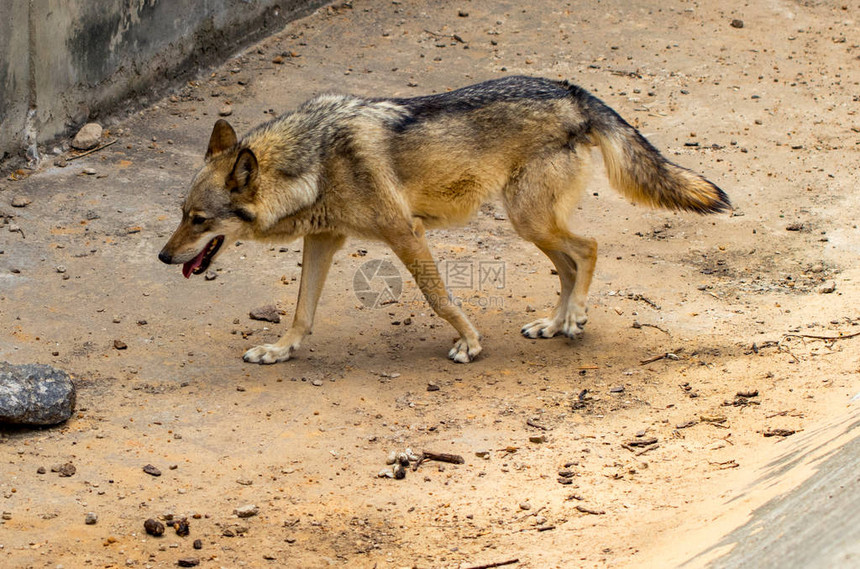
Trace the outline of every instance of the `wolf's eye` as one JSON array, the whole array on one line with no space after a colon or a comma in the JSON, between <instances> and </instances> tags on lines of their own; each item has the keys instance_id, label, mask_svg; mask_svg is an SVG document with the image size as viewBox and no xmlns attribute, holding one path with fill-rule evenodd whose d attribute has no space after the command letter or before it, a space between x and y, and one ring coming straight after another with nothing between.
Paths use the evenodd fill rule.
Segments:
<instances>
[{"instance_id":1,"label":"wolf's eye","mask_svg":"<svg viewBox=\"0 0 860 569\"><path fill-rule=\"evenodd\" d=\"M200 225L206 222L207 220L208 219L201 215L196 215L192 216L191 221L193 225Z\"/></svg>"}]
</instances>

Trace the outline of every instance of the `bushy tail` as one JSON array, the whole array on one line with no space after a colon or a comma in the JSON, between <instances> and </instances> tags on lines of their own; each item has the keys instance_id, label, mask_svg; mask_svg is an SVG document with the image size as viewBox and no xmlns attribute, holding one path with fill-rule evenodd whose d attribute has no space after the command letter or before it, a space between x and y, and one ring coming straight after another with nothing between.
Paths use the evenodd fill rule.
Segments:
<instances>
[{"instance_id":1,"label":"bushy tail","mask_svg":"<svg viewBox=\"0 0 860 569\"><path fill-rule=\"evenodd\" d=\"M633 127L603 102L577 86L569 85L570 93L580 104L590 125L590 134L601 150L609 179L612 186L636 202L673 210L686 210L703 214L720 212L732 208L728 196L716 185L694 172L673 163L665 158Z\"/></svg>"}]
</instances>

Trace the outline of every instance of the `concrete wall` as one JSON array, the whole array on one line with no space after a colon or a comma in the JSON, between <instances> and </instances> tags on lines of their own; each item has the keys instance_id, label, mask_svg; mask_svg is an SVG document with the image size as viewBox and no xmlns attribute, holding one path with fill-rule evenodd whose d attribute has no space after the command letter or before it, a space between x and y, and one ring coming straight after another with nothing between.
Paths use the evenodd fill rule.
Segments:
<instances>
[{"instance_id":1,"label":"concrete wall","mask_svg":"<svg viewBox=\"0 0 860 569\"><path fill-rule=\"evenodd\" d=\"M0 161L21 157L35 158L36 145L70 133L89 119L107 115L117 110L119 105L142 94L158 94L209 65L214 64L252 41L281 29L289 21L322 4L325 0L0 0Z\"/></svg>"}]
</instances>

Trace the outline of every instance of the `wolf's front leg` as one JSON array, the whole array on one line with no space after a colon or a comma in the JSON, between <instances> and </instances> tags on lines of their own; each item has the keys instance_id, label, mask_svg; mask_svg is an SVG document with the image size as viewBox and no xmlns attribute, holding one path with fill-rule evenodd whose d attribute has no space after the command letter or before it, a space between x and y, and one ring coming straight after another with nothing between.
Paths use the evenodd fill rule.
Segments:
<instances>
[{"instance_id":1,"label":"wolf's front leg","mask_svg":"<svg viewBox=\"0 0 860 569\"><path fill-rule=\"evenodd\" d=\"M449 295L424 237L423 225L417 218L413 223L411 231L400 231L392 230L386 237L388 244L410 271L423 294L435 312L453 326L460 336L447 356L456 363L468 363L475 359L482 350L479 333Z\"/></svg>"},{"instance_id":2,"label":"wolf's front leg","mask_svg":"<svg viewBox=\"0 0 860 569\"><path fill-rule=\"evenodd\" d=\"M250 349L243 356L244 361L252 363L270 364L288 360L299 347L305 336L311 332L317 304L335 252L344 244L345 236L330 234L315 234L304 237L301 281L294 320L292 326L277 343L260 345Z\"/></svg>"}]
</instances>

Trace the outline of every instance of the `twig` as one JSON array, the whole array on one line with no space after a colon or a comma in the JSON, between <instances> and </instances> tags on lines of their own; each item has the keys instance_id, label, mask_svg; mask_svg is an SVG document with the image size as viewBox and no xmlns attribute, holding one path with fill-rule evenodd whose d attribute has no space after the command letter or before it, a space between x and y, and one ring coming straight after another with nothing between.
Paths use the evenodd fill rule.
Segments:
<instances>
[{"instance_id":1,"label":"twig","mask_svg":"<svg viewBox=\"0 0 860 569\"><path fill-rule=\"evenodd\" d=\"M475 565L463 568L464 569L489 569L519 563L518 557L513 559L505 560L506 561L494 562L485 564Z\"/></svg>"},{"instance_id":2,"label":"twig","mask_svg":"<svg viewBox=\"0 0 860 569\"><path fill-rule=\"evenodd\" d=\"M413 465L413 471L416 471L423 462L427 460L432 460L454 464L464 464L465 462L464 458L459 455L444 453L438 453L427 451L423 451L420 456L419 460Z\"/></svg>"},{"instance_id":3,"label":"twig","mask_svg":"<svg viewBox=\"0 0 860 569\"><path fill-rule=\"evenodd\" d=\"M65 159L67 163L68 162L75 160L94 153L104 149L116 143L120 139L115 139L103 145L82 153L70 157Z\"/></svg>"},{"instance_id":4,"label":"twig","mask_svg":"<svg viewBox=\"0 0 860 569\"><path fill-rule=\"evenodd\" d=\"M549 428L542 425L531 419L527 419L526 423L528 424L526 425L545 431L549 430Z\"/></svg>"},{"instance_id":5,"label":"twig","mask_svg":"<svg viewBox=\"0 0 860 569\"><path fill-rule=\"evenodd\" d=\"M828 341L832 341L851 338L855 337L860 336L860 331L848 334L841 334L841 332L839 336L831 336L808 334L784 334L782 339L791 338L789 337L799 338L818 339Z\"/></svg>"},{"instance_id":6,"label":"twig","mask_svg":"<svg viewBox=\"0 0 860 569\"><path fill-rule=\"evenodd\" d=\"M578 505L574 508L582 513L594 515L601 515L605 514L605 510L599 510L593 509L582 505Z\"/></svg>"},{"instance_id":7,"label":"twig","mask_svg":"<svg viewBox=\"0 0 860 569\"><path fill-rule=\"evenodd\" d=\"M651 327L656 329L662 332L671 337L671 333L666 330L663 328L657 325L648 323L640 323L639 326L642 327Z\"/></svg>"},{"instance_id":8,"label":"twig","mask_svg":"<svg viewBox=\"0 0 860 569\"><path fill-rule=\"evenodd\" d=\"M443 34L431 31L431 30L424 29L424 33L425 32L436 37L445 38L449 38L454 40L460 43L466 43L463 38L456 34Z\"/></svg>"},{"instance_id":9,"label":"twig","mask_svg":"<svg viewBox=\"0 0 860 569\"><path fill-rule=\"evenodd\" d=\"M679 360L678 356L673 353L667 352L662 354L645 359L640 361L640 365L645 365L664 359Z\"/></svg>"}]
</instances>

